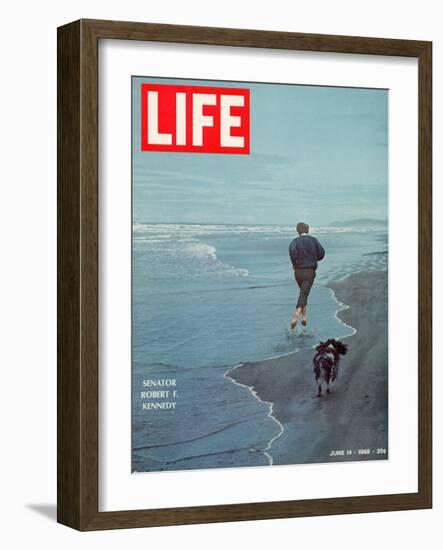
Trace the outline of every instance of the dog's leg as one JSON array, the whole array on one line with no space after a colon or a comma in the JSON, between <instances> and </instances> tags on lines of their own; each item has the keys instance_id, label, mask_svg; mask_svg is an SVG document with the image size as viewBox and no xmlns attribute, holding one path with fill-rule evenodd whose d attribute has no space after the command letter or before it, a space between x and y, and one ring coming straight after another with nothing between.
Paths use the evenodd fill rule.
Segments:
<instances>
[{"instance_id":1,"label":"dog's leg","mask_svg":"<svg viewBox=\"0 0 443 550\"><path fill-rule=\"evenodd\" d=\"M321 397L322 395L322 387L321 383L318 383L318 390L317 397Z\"/></svg>"},{"instance_id":2,"label":"dog's leg","mask_svg":"<svg viewBox=\"0 0 443 550\"><path fill-rule=\"evenodd\" d=\"M330 394L330 384L328 380L327 385L326 393L329 394Z\"/></svg>"}]
</instances>

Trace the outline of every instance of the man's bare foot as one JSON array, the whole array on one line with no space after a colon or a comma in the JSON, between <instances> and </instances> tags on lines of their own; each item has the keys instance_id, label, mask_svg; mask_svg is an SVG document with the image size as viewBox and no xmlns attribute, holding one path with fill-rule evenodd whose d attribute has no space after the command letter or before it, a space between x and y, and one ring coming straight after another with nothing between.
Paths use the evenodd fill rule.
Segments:
<instances>
[{"instance_id":1,"label":"man's bare foot","mask_svg":"<svg viewBox=\"0 0 443 550\"><path fill-rule=\"evenodd\" d=\"M308 325L307 324L307 319L302 319L301 324L304 326Z\"/></svg>"},{"instance_id":2,"label":"man's bare foot","mask_svg":"<svg viewBox=\"0 0 443 550\"><path fill-rule=\"evenodd\" d=\"M291 329L294 329L297 324L297 319L292 319L291 323L290 327L291 325Z\"/></svg>"}]
</instances>

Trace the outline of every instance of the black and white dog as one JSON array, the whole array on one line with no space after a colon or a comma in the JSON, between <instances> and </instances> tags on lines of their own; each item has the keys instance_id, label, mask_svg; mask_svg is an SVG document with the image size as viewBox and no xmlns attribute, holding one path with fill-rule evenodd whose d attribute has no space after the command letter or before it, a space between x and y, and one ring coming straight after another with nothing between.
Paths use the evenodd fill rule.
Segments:
<instances>
[{"instance_id":1,"label":"black and white dog","mask_svg":"<svg viewBox=\"0 0 443 550\"><path fill-rule=\"evenodd\" d=\"M330 393L330 382L334 382L338 376L338 368L340 359L340 355L346 355L348 346L335 339L328 339L327 341L319 343L316 347L316 353L313 359L315 379L317 383L318 389L317 397L322 396L322 382L326 383L327 388L325 392Z\"/></svg>"}]
</instances>

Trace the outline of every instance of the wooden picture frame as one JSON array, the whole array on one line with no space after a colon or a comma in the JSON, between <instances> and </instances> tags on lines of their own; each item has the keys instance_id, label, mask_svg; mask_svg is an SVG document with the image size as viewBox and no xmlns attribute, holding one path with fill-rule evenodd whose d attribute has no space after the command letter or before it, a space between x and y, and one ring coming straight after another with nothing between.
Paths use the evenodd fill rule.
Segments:
<instances>
[{"instance_id":1,"label":"wooden picture frame","mask_svg":"<svg viewBox=\"0 0 443 550\"><path fill-rule=\"evenodd\" d=\"M339 514L426 508L432 507L432 375L431 371L432 343L432 192L431 188L432 96L432 43L422 41L323 35L94 20L80 20L58 28L58 522L80 530L92 530ZM100 39L131 40L291 50L412 57L418 59L419 113L418 127L419 237L419 271L418 451L418 491L413 493L207 506L108 512L98 512L98 184L98 43Z\"/></svg>"}]
</instances>

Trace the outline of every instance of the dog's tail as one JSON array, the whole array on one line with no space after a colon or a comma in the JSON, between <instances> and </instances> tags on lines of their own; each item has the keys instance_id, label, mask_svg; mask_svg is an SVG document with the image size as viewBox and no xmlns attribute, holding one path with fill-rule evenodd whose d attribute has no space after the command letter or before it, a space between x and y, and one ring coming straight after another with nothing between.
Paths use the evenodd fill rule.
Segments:
<instances>
[{"instance_id":1,"label":"dog's tail","mask_svg":"<svg viewBox=\"0 0 443 550\"><path fill-rule=\"evenodd\" d=\"M348 350L348 346L342 342L337 340L335 340L334 344L333 344L338 354L344 355L346 354Z\"/></svg>"}]
</instances>

